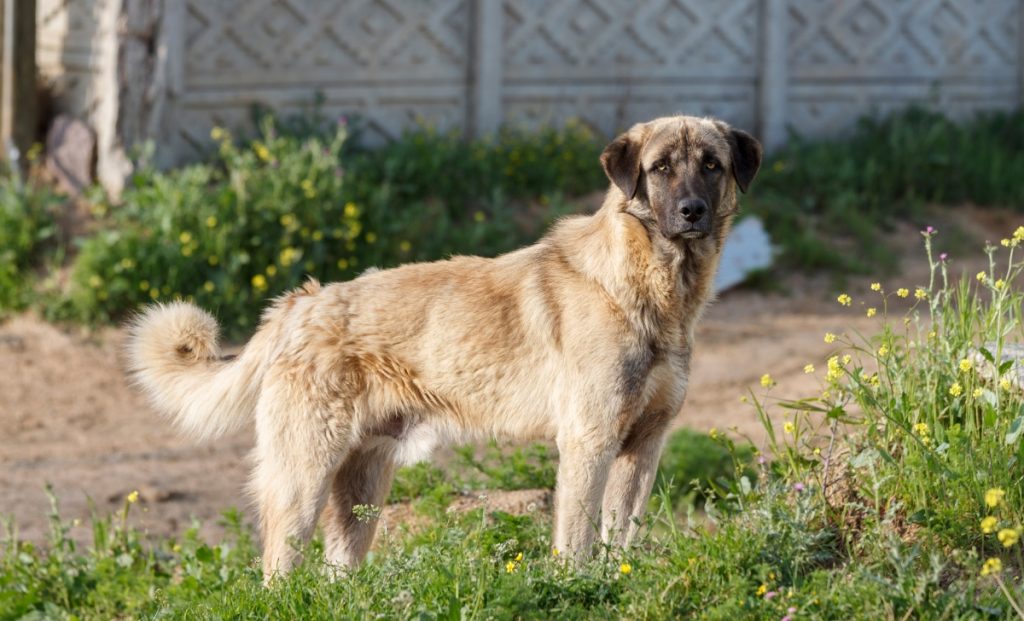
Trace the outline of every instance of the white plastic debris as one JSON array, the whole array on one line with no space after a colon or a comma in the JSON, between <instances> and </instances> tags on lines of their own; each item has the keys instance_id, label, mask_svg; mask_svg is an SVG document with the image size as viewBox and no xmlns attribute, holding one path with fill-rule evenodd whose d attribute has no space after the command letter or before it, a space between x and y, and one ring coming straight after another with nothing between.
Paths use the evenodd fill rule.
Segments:
<instances>
[{"instance_id":1,"label":"white plastic debris","mask_svg":"<svg viewBox=\"0 0 1024 621\"><path fill-rule=\"evenodd\" d=\"M748 216L736 224L726 241L714 285L716 291L721 292L742 282L752 272L770 267L773 257L773 251L770 240L760 219Z\"/></svg>"}]
</instances>

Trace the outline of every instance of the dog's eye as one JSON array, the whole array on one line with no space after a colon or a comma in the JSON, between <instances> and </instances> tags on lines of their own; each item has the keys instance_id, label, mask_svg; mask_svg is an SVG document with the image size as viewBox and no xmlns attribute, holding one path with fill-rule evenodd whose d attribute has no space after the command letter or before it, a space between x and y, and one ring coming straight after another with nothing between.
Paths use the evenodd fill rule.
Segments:
<instances>
[{"instance_id":1,"label":"dog's eye","mask_svg":"<svg viewBox=\"0 0 1024 621\"><path fill-rule=\"evenodd\" d=\"M668 164L663 162L662 162L655 165L655 170L662 173L668 172L669 168Z\"/></svg>"},{"instance_id":2,"label":"dog's eye","mask_svg":"<svg viewBox=\"0 0 1024 621\"><path fill-rule=\"evenodd\" d=\"M712 171L717 169L718 165L716 161L712 160L709 160L704 163L704 166L707 170Z\"/></svg>"}]
</instances>

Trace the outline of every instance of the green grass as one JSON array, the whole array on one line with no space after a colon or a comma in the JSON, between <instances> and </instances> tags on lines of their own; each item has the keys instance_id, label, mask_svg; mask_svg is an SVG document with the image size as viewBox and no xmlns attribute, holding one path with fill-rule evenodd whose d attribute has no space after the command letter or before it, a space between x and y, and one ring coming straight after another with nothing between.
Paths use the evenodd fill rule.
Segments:
<instances>
[{"instance_id":1,"label":"green grass","mask_svg":"<svg viewBox=\"0 0 1024 621\"><path fill-rule=\"evenodd\" d=\"M768 375L750 398L752 413L761 415L769 442L762 456L718 431L706 438L687 431L670 439L639 543L628 550L602 548L592 563L570 568L550 553L550 517L539 512L521 516L479 509L456 515L443 509L462 490L547 486L552 483L554 458L545 448L461 450L444 470L425 465L401 471L392 500L430 499L414 525L391 527L363 567L336 581L325 578L319 539L311 543L301 568L268 588L262 588L254 536L234 511L225 515L228 535L223 541L201 541L193 530L180 539L148 540L129 526L134 504L126 500L123 513L92 519L93 544L78 548L54 509L49 542L40 547L8 537L0 567L0 618L442 618L491 619L543 618L870 619L1008 619L1024 603L1022 541L1024 494L1021 471L1024 400L1009 364L995 364L1006 344L1023 340L1020 281L1024 227L990 250L991 269L958 281L934 255L943 239L932 231L923 236L933 269L931 280L846 301L851 314L877 308L878 329L873 335L839 334L834 357L819 371L821 391L798 400L776 398L780 389ZM693 478L706 502L697 512L693 497L667 487L667 481L686 484ZM895 296L917 302L905 315L889 316L888 307Z\"/></svg>"}]
</instances>

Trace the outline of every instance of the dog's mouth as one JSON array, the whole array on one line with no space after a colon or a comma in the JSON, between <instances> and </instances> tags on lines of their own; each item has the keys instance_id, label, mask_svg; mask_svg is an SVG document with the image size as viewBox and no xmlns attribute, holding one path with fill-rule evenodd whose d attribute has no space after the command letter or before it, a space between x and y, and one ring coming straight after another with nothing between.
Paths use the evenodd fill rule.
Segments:
<instances>
[{"instance_id":1,"label":"dog's mouth","mask_svg":"<svg viewBox=\"0 0 1024 621\"><path fill-rule=\"evenodd\" d=\"M708 232L697 230L692 230L681 233L678 238L689 240L694 240L706 238L708 236Z\"/></svg>"}]
</instances>

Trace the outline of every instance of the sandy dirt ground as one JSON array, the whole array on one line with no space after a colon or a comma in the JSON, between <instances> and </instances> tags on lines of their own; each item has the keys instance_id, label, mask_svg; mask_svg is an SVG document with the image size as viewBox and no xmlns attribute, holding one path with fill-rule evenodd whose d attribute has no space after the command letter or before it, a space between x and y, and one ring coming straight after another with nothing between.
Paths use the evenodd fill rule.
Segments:
<instances>
[{"instance_id":1,"label":"sandy dirt ground","mask_svg":"<svg viewBox=\"0 0 1024 621\"><path fill-rule=\"evenodd\" d=\"M119 351L124 332L112 328L93 333L50 325L30 315L20 315L0 324L0 516L13 516L22 539L44 539L49 502L43 488L49 483L60 500L62 517L83 519L74 538L88 538L86 522L92 503L100 514L118 510L129 491L140 490L140 511L135 513L139 525L153 534L179 535L196 519L202 523L201 535L217 538L222 531L217 519L225 507L238 506L253 519L244 491L248 469L247 454L252 444L251 431L224 438L210 445L196 446L176 434L126 383ZM820 371L833 347L823 342L824 332L870 334L880 326L879 318L867 319L863 309L877 300L868 288L872 278L853 278L841 288L855 298L851 309L834 302L840 286L825 278L790 277L784 280L784 294L742 290L726 292L708 311L699 329L689 396L676 424L701 430L734 428L759 443L764 435L753 408L738 399L767 372L778 382L777 394L789 398L817 393L819 378L804 373L804 364L813 363ZM959 230L961 240L970 240L955 265L972 273L984 265L979 240L996 239L1012 230L1016 223L1011 215L963 208L944 213L939 224ZM888 234L908 247L900 275L881 279L888 290L927 283L927 270L914 227L905 227ZM490 504L510 509L548 502L542 494L491 495Z\"/></svg>"}]
</instances>

